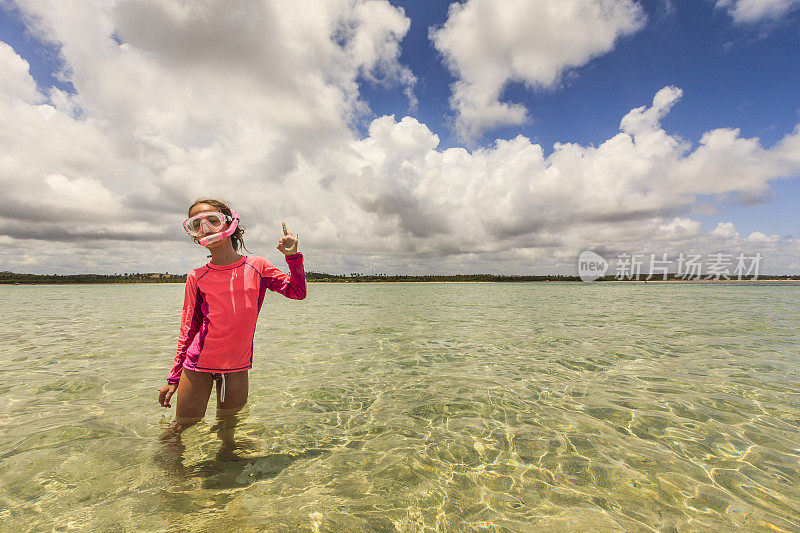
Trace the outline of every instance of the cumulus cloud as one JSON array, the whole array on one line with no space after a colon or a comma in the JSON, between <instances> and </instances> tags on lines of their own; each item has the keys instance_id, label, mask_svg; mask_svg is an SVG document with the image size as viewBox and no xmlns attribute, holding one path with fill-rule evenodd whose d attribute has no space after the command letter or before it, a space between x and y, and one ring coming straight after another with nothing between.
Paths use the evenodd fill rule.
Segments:
<instances>
[{"instance_id":1,"label":"cumulus cloud","mask_svg":"<svg viewBox=\"0 0 800 533\"><path fill-rule=\"evenodd\" d=\"M772 180L800 174L800 127L769 148L731 128L708 131L696 148L664 130L660 121L681 98L681 89L667 86L621 118L619 133L596 146L560 142L547 151L523 135L474 150L439 147L439 136L414 117L379 116L362 136L352 126L366 112L359 84L390 80L412 86L407 69L396 60L407 18L386 2L329 1L192 3L181 5L153 0L97 4L31 0L19 3L32 31L58 48L64 63L60 75L75 87L74 93L36 87L24 60L6 45L0 46L0 115L7 119L0 133L1 263L4 269L33 272L186 271L205 259L206 251L190 242L179 225L190 202L200 196L221 196L242 214L249 249L272 258L282 219L300 235L308 271L355 272L375 267L375 272L571 272L579 251L589 248L608 254L619 252L741 249L770 252L777 265L798 263L800 252L796 238L704 232L692 215L713 196L762 195Z\"/></svg>"},{"instance_id":2,"label":"cumulus cloud","mask_svg":"<svg viewBox=\"0 0 800 533\"><path fill-rule=\"evenodd\" d=\"M730 222L725 223L721 222L717 224L715 229L710 232L711 235L726 238L731 237L738 238L740 234L737 232L734 224Z\"/></svg>"},{"instance_id":3,"label":"cumulus cloud","mask_svg":"<svg viewBox=\"0 0 800 533\"><path fill-rule=\"evenodd\" d=\"M365 256L380 251L382 259L402 263L404 257L431 258L456 270L462 262L530 263L566 266L583 248L600 247L610 252L635 249L681 251L696 247L711 250L722 246L745 247L760 241L739 239L732 225L703 234L700 222L687 216L703 195L727 195L739 191L762 191L772 179L796 176L800 171L795 151L787 148L797 143L797 130L767 151L755 138L742 138L737 130L724 129L707 132L697 149L663 130L660 121L681 96L680 88L666 87L656 94L651 105L633 109L620 121L620 133L595 147L571 143L557 144L547 157L542 147L521 136L469 152L462 148L438 149L439 137L414 118L380 117L373 122L365 139L352 141L350 151L339 153L328 162L335 177L328 182L326 203L340 201L342 209L328 209L317 230L331 240L314 244L322 248L341 246L332 228L358 227L361 235L369 228L370 239L362 247L352 246ZM768 241L795 253L799 252L796 240Z\"/></svg>"},{"instance_id":4,"label":"cumulus cloud","mask_svg":"<svg viewBox=\"0 0 800 533\"><path fill-rule=\"evenodd\" d=\"M669 222L659 226L659 232L656 238L671 240L678 239L682 239L694 237L700 234L701 222L687 218L675 217Z\"/></svg>"},{"instance_id":5,"label":"cumulus cloud","mask_svg":"<svg viewBox=\"0 0 800 533\"><path fill-rule=\"evenodd\" d=\"M174 221L162 215L183 212L189 200L202 195L219 195L242 203L246 213L262 213L267 205L285 217L299 200L280 194L286 179L305 161L324 161L326 149L347 149L353 126L368 110L359 97L359 82L400 83L410 92L415 80L409 69L399 63L399 43L411 23L401 10L382 0L339 0L283 2L202 2L181 5L158 0L72 4L43 0L21 0L17 4L33 34L60 51L63 67L58 75L76 87L73 95L54 89L42 95L28 73L27 63L4 42L0 48L2 111L7 126L0 134L9 158L0 159L0 181L6 199L34 218L53 208L53 198L64 200L62 218L91 219L113 210L119 219L135 218L141 209L153 212L152 223L163 232L171 231Z\"/></svg>"},{"instance_id":6,"label":"cumulus cloud","mask_svg":"<svg viewBox=\"0 0 800 533\"><path fill-rule=\"evenodd\" d=\"M3 100L10 101L16 101L30 104L41 100L41 96L37 91L35 82L29 73L29 63L16 54L12 47L3 42L0 42L0 68L4 74L0 79L0 94Z\"/></svg>"},{"instance_id":7,"label":"cumulus cloud","mask_svg":"<svg viewBox=\"0 0 800 533\"><path fill-rule=\"evenodd\" d=\"M410 19L404 16L403 8L397 8L384 1L372 1L356 3L345 18L336 38L346 42L346 50L363 76L370 81L383 85L402 84L405 88L405 93L411 107L416 109L417 101L412 90L416 83L416 78L408 67L399 62L400 48L399 43L410 27Z\"/></svg>"},{"instance_id":8,"label":"cumulus cloud","mask_svg":"<svg viewBox=\"0 0 800 533\"><path fill-rule=\"evenodd\" d=\"M527 112L524 106L500 101L502 91L508 82L521 82L532 88L552 89L558 85L567 71L584 65L593 58L611 51L619 38L642 29L645 22L644 11L632 0L553 0L534 2L523 0L469 0L463 3L451 3L446 21L442 27L430 29L430 38L457 80L452 86L451 106L456 112L456 131L465 140L475 140L483 131L500 126L521 124L527 120Z\"/></svg>"},{"instance_id":9,"label":"cumulus cloud","mask_svg":"<svg viewBox=\"0 0 800 533\"><path fill-rule=\"evenodd\" d=\"M749 24L778 19L782 16L795 9L800 7L800 0L716 0L716 8L723 8L728 10L735 23L740 24Z\"/></svg>"},{"instance_id":10,"label":"cumulus cloud","mask_svg":"<svg viewBox=\"0 0 800 533\"><path fill-rule=\"evenodd\" d=\"M754 231L748 236L747 240L751 242L762 243L772 243L780 241L780 236L776 234L767 235L759 231Z\"/></svg>"}]
</instances>

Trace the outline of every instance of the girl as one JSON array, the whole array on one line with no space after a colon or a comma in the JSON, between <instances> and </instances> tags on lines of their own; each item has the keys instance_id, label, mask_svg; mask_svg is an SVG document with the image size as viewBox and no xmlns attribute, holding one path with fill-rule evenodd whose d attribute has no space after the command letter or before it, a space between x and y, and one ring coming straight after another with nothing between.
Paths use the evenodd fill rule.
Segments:
<instances>
[{"instance_id":1,"label":"girl","mask_svg":"<svg viewBox=\"0 0 800 533\"><path fill-rule=\"evenodd\" d=\"M221 418L233 415L244 407L248 393L248 370L252 365L254 332L258 315L267 289L297 300L305 299L306 287L302 254L297 251L299 234L293 235L283 222L283 234L276 247L284 254L290 270L289 277L263 257L239 255L239 249L244 247L243 238L244 228L239 226L239 215L222 202L214 199L199 199L190 207L183 227L192 237L193 241L207 247L211 253L211 262L188 273L176 357L166 385L159 390L159 402L165 408L171 407L170 398L177 392L175 430L180 431L203 419L214 381L217 380L217 417Z\"/></svg>"}]
</instances>

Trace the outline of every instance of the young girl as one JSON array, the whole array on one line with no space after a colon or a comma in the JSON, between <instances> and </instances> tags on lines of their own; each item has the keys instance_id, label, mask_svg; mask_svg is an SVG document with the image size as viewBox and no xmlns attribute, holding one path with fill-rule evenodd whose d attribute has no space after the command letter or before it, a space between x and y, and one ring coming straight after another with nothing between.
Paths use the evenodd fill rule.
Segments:
<instances>
[{"instance_id":1,"label":"young girl","mask_svg":"<svg viewBox=\"0 0 800 533\"><path fill-rule=\"evenodd\" d=\"M258 315L267 289L297 300L305 299L306 287L302 254L297 251L299 234L293 235L283 222L283 236L279 239L277 248L284 254L290 270L289 277L263 257L239 255L239 249L244 248L243 237L244 228L239 226L239 215L222 202L211 199L199 199L190 208L183 228L192 236L193 241L207 247L211 253L211 262L188 273L176 357L166 385L159 390L159 402L164 407L171 407L170 398L177 392L175 429L180 431L204 418L213 383L217 380L217 417L231 416L245 406L248 393L248 370L252 365L254 332Z\"/></svg>"}]
</instances>

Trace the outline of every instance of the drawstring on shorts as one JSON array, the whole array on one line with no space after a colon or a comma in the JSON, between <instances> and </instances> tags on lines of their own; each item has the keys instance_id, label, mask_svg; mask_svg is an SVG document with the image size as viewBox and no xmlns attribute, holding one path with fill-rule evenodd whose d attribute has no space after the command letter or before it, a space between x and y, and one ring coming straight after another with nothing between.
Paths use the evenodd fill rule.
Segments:
<instances>
[{"instance_id":1,"label":"drawstring on shorts","mask_svg":"<svg viewBox=\"0 0 800 533\"><path fill-rule=\"evenodd\" d=\"M220 396L220 402L224 402L225 398L225 373L211 373L212 379L221 379Z\"/></svg>"}]
</instances>

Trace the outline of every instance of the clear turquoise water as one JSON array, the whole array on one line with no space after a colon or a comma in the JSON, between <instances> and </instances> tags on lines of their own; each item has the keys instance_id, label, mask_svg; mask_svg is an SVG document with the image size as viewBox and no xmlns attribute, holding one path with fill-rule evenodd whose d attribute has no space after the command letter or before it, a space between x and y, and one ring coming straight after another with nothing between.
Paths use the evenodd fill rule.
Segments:
<instances>
[{"instance_id":1,"label":"clear turquoise water","mask_svg":"<svg viewBox=\"0 0 800 533\"><path fill-rule=\"evenodd\" d=\"M250 399L236 430L237 449L221 451L212 401L204 421L184 432L180 446L159 439L175 412L158 406L157 397L174 357L184 287L178 285L0 286L3 379L0 385L0 521L2 530L129 530L472 531L800 531L800 286L783 284L309 284L308 299L298 302L268 293L255 337L255 365L250 374Z\"/></svg>"}]
</instances>

